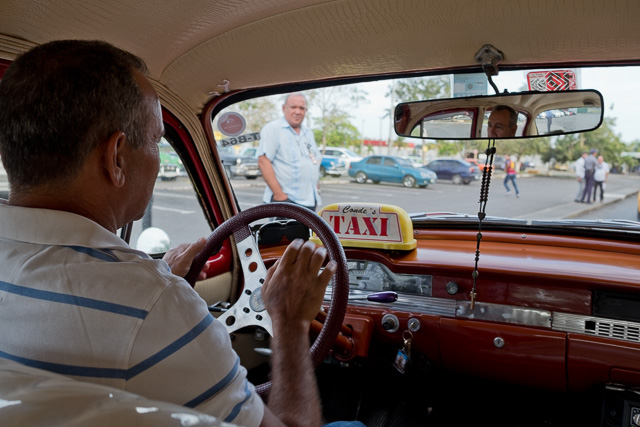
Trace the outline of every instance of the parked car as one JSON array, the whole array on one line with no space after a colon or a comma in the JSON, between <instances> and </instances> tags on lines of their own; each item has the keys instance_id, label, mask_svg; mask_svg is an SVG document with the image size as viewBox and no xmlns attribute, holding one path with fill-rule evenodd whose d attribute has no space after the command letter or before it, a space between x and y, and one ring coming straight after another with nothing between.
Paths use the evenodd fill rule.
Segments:
<instances>
[{"instance_id":1,"label":"parked car","mask_svg":"<svg viewBox=\"0 0 640 427\"><path fill-rule=\"evenodd\" d=\"M523 172L530 169L534 169L535 167L535 162L531 161L523 161L521 162L520 163L520 171Z\"/></svg>"},{"instance_id":2,"label":"parked car","mask_svg":"<svg viewBox=\"0 0 640 427\"><path fill-rule=\"evenodd\" d=\"M233 147L227 147L220 150L220 157L225 170L227 174L230 178L241 177L252 180L262 175L255 154L250 151L245 154L245 152L238 154ZM252 148L248 148L247 150L252 150Z\"/></svg>"},{"instance_id":3,"label":"parked car","mask_svg":"<svg viewBox=\"0 0 640 427\"><path fill-rule=\"evenodd\" d=\"M399 157L391 156L383 156L373 155L365 158L358 162L352 163L349 169L349 176L354 177L356 181L361 184L366 183L368 179L377 184L382 181L402 183L406 187L413 187L417 186L424 188L437 181L437 176L433 171L423 168L417 168L411 165L408 160Z\"/></svg>"},{"instance_id":4,"label":"parked car","mask_svg":"<svg viewBox=\"0 0 640 427\"><path fill-rule=\"evenodd\" d=\"M309 96L309 114L303 124L318 130L321 94L332 95L341 111L331 122L363 135L383 135L401 105L442 101L445 109L476 120L446 120L425 132L423 117L407 114L418 134L445 155L487 150L492 144L470 132L494 104L507 101L525 111L518 128L534 134L494 143L499 155L515 147L534 156L550 154L563 163L547 177L517 177L521 198L508 197L498 175L472 186L433 185L432 191L408 190L397 185L365 186L352 183L321 184L324 206L304 217L307 223L330 223L328 253L340 265L309 334L316 376L309 376L304 395L313 397L317 378L323 421L359 420L369 427L486 425L503 427L638 426L640 377L640 222L609 213L625 197L634 202L640 188L638 175L609 174L603 204L573 203L578 186L570 163L594 143L608 161L618 156L621 144L639 140L640 58L640 3L636 0L545 1L513 0L474 2L463 0L297 0L171 1L74 0L54 1L13 0L0 2L0 75L21 52L54 39L105 39L142 57L148 63L150 80L159 93L166 136L189 170L189 186L181 192L154 191L154 226L169 229L172 243L191 242L212 230L227 230L256 211L274 216L261 191L248 193L244 180L230 180L211 125L228 110L242 111L250 130L281 114L280 105L285 94L302 91ZM56 291L63 281L52 275L51 286L40 293L28 283L9 294L11 277L0 277L0 311L29 297L24 317L42 319L34 335L49 328L59 304L78 304L77 330L69 331L69 343L96 337L95 358L84 359L62 341L49 354L71 352L78 365L53 365L29 355L14 355L9 340L19 342L29 334L6 333L0 340L0 358L7 359L0 375L0 424L7 425L99 425L174 425L214 424L195 402L185 413L129 396L136 407L125 412L136 420L121 421L123 412L111 409L122 394L105 392L103 402L62 413L61 409L88 402L84 394L70 394L71 384L53 383L54 404L42 405L43 379L27 380L15 364L34 370L53 369L79 385L96 371L121 388L145 382L155 369L170 369L165 388L186 384L200 371L195 362L183 367L173 358L175 349L196 344L195 335L212 331L196 324L188 335L167 337L160 333L147 344L156 354L147 359L129 351L131 365L112 367L101 356L112 341L100 338L115 325L87 328L82 315L95 309L110 315L122 312L131 326L144 331L146 309L136 315L116 292L105 306L96 307L95 300L74 301ZM217 319L203 319L223 324L250 382L266 395L272 363L295 364L276 349L262 311L259 290L265 271L282 258L286 244L260 244L252 238L253 225L240 224L238 235L211 246L216 252L199 254L208 278L192 282L196 296L185 283L177 283L192 301L205 302ZM532 120L542 111L526 100L546 101L562 94L584 101L575 115L553 118L554 126L579 119L591 125L574 132L540 139ZM175 404L202 400L226 384L225 380ZM185 320L192 307L165 313L167 325ZM108 246L92 254L78 247L68 248L84 255L112 259ZM458 90L481 87L482 98L471 98ZM170 394L160 387L146 391L159 399ZM237 404L218 418L232 423ZM379 143L380 159L397 148ZM205 357L213 366L218 361L212 345ZM591 88L600 91L603 98L584 99ZM15 271L37 267L37 262L26 260ZM237 313L236 323L219 321L227 313ZM22 319L3 319L5 331ZM466 131L438 135L439 127ZM300 235L283 225L283 237ZM554 90L575 83L580 91ZM544 110L565 108L562 103L550 103ZM91 287L90 276L76 287ZM625 215L636 216L632 203ZM153 417L166 413L165 424ZM132 223L134 241L139 223Z\"/></svg>"},{"instance_id":5,"label":"parked car","mask_svg":"<svg viewBox=\"0 0 640 427\"><path fill-rule=\"evenodd\" d=\"M401 157L408 161L414 167L420 168L421 167L425 166L423 162L423 160L421 156L403 156Z\"/></svg>"},{"instance_id":6,"label":"parked car","mask_svg":"<svg viewBox=\"0 0 640 427\"><path fill-rule=\"evenodd\" d=\"M166 181L176 180L183 173L183 169L182 162L179 157L175 152L160 151L160 166L158 176L161 180Z\"/></svg>"},{"instance_id":7,"label":"parked car","mask_svg":"<svg viewBox=\"0 0 640 427\"><path fill-rule=\"evenodd\" d=\"M335 177L341 176L347 172L347 169L344 161L340 158L336 156L327 155L323 155L320 168L320 175L323 177L327 176L327 175Z\"/></svg>"},{"instance_id":8,"label":"parked car","mask_svg":"<svg viewBox=\"0 0 640 427\"><path fill-rule=\"evenodd\" d=\"M485 169L499 169L498 165L501 164L504 166L504 158L500 156L496 156L494 159L494 163L495 163L499 164L494 166L492 165L487 165L486 162L482 161L478 161L478 159L474 158L467 158L464 160L476 166L481 172Z\"/></svg>"},{"instance_id":9,"label":"parked car","mask_svg":"<svg viewBox=\"0 0 640 427\"><path fill-rule=\"evenodd\" d=\"M423 167L430 169L436 173L438 180L451 180L455 185L463 184L468 185L473 181L479 179L480 174L477 166L465 161L457 159L436 159Z\"/></svg>"},{"instance_id":10,"label":"parked car","mask_svg":"<svg viewBox=\"0 0 640 427\"><path fill-rule=\"evenodd\" d=\"M324 155L335 156L340 158L344 163L347 170L352 162L356 162L362 160L363 157L354 152L353 151L343 147L327 147L324 151Z\"/></svg>"}]
</instances>

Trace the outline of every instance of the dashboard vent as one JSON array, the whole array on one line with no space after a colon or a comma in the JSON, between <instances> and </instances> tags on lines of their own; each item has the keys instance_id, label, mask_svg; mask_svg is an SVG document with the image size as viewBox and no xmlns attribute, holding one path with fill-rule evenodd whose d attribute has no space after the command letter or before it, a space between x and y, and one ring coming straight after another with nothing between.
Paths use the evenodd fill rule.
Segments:
<instances>
[{"instance_id":1,"label":"dashboard vent","mask_svg":"<svg viewBox=\"0 0 640 427\"><path fill-rule=\"evenodd\" d=\"M621 340L629 342L640 343L640 323L587 316L576 315L553 312L552 329L560 331L577 333Z\"/></svg>"}]
</instances>

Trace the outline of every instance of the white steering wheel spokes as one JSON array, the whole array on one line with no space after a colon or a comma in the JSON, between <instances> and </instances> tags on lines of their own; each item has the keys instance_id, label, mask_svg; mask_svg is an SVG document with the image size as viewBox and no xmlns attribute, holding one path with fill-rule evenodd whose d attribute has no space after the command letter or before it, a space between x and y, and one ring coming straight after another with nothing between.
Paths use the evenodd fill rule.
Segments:
<instances>
[{"instance_id":1,"label":"white steering wheel spokes","mask_svg":"<svg viewBox=\"0 0 640 427\"><path fill-rule=\"evenodd\" d=\"M266 309L262 296L261 289L267 274L267 270L262 259L256 242L253 236L250 234L241 241L236 241L236 246L238 251L243 273L244 281L244 287L241 295L237 301L228 310L218 317L218 320L223 323L229 333L248 326L260 326L273 336L273 331L271 319Z\"/></svg>"}]
</instances>

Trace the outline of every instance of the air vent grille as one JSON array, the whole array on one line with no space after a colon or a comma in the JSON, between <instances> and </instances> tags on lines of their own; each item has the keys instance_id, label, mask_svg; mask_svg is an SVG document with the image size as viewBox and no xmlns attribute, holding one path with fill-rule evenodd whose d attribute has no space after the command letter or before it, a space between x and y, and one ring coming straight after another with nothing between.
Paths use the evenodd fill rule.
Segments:
<instances>
[{"instance_id":1,"label":"air vent grille","mask_svg":"<svg viewBox=\"0 0 640 427\"><path fill-rule=\"evenodd\" d=\"M585 316L575 315L553 312L552 329L560 331L578 333L615 339L631 342L640 343L640 323Z\"/></svg>"}]
</instances>

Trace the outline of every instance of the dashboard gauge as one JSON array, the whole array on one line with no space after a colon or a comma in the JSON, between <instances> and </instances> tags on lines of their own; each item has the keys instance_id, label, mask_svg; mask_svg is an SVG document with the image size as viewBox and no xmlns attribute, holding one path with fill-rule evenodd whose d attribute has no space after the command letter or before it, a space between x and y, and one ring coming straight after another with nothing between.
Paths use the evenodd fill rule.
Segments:
<instances>
[{"instance_id":1,"label":"dashboard gauge","mask_svg":"<svg viewBox=\"0 0 640 427\"><path fill-rule=\"evenodd\" d=\"M349 283L350 287L355 287L362 290L377 291L385 290L385 287L388 286L389 281L387 276L380 263L365 261L348 261L349 275Z\"/></svg>"},{"instance_id":2,"label":"dashboard gauge","mask_svg":"<svg viewBox=\"0 0 640 427\"><path fill-rule=\"evenodd\" d=\"M356 260L349 260L348 264L350 288L369 292L386 291L393 291L421 295L431 295L432 276L428 275L412 274L400 274L392 272L389 268L382 264L374 261Z\"/></svg>"}]
</instances>

